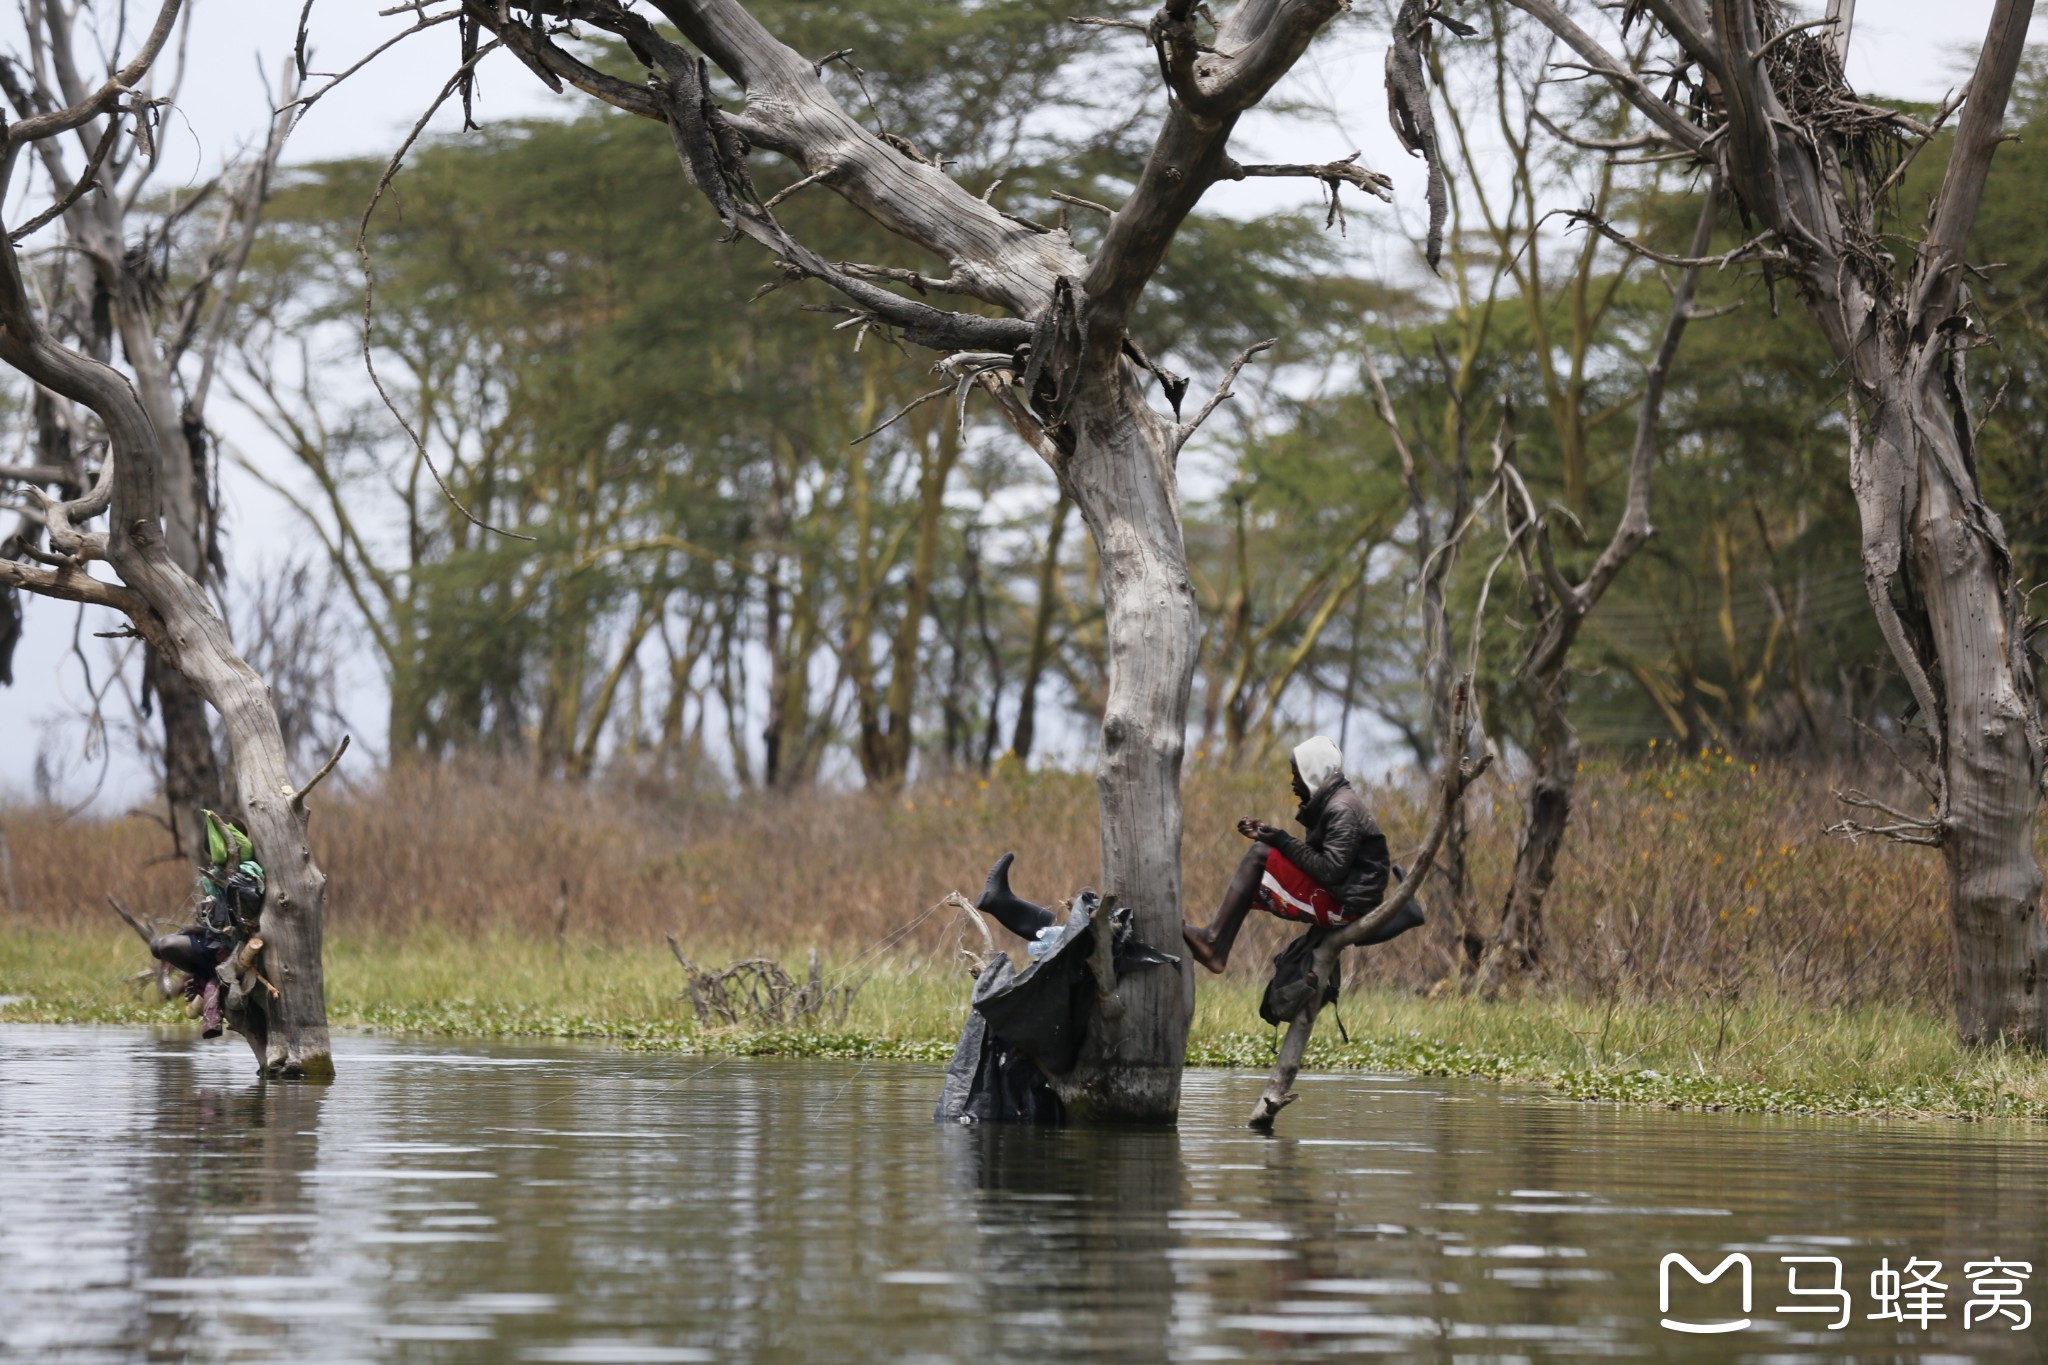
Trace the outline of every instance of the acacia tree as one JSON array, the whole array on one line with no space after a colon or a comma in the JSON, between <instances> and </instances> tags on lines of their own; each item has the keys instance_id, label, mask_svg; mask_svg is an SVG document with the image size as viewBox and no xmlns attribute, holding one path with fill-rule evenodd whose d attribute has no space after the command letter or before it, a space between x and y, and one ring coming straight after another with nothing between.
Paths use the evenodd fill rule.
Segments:
<instances>
[{"instance_id":1,"label":"acacia tree","mask_svg":"<svg viewBox=\"0 0 2048 1365\"><path fill-rule=\"evenodd\" d=\"M261 923L266 971L281 992L266 1011L250 1011L247 1038L268 1075L331 1076L320 955L325 878L306 845L306 794L333 767L333 760L300 789L290 779L288 750L267 686L235 649L224 617L199 577L203 523L192 505L192 449L232 290L266 177L293 117L288 108L256 168L235 194L170 343L161 340L146 276L152 242L132 250L121 230L156 152L152 131L161 101L151 95L148 79L181 19L181 0L164 0L131 59L110 61L96 84L86 75L85 54L132 42L117 18L113 33L89 32L90 5L50 3L32 11L30 52L8 67L4 87L15 107L0 158L0 193L30 152L42 167L51 203L11 231L0 226L0 360L36 386L37 406L74 433L75 468L0 471L27 500L21 511L33 533L16 533L0 563L0 587L114 609L161 663L155 681L161 699L172 673L222 717L239 807L269 877ZM92 281L134 376L113 368L107 330L61 328L63 296L31 286L15 244L59 217L94 270ZM177 360L190 349L207 358L177 402ZM69 169L58 143L76 141L84 168ZM211 750L204 714L196 718L198 737ZM115 580L94 576L93 564L107 564Z\"/></svg>"},{"instance_id":2,"label":"acacia tree","mask_svg":"<svg viewBox=\"0 0 2048 1365\"><path fill-rule=\"evenodd\" d=\"M1967 85L1926 122L1859 98L1844 78L1854 0L1830 0L1820 20L1794 24L1777 0L1627 0L1618 14L1622 36L1645 24L1656 40L1621 57L1552 0L1509 0L1569 46L1584 69L1604 81L1648 123L1643 135L1715 170L1758 235L1713 263L1756 261L1770 277L1791 282L1830 346L1848 390L1850 476L1861 516L1863 579L1882 634L1914 700L1893 749L1929 795L1932 812L1918 815L1851 791L1844 799L1879 816L1878 824L1845 821L1838 829L1940 848L1948 868L1957 1028L1964 1041L2048 1044L2048 1012L2041 1001L2048 940L2039 905L2042 875L2031 846L2042 794L2044 742L2025 611L2001 521L1982 498L1975 452L1979 419L1969 406L1964 357L1986 339L1971 303L1967 251L2022 58L2034 0L1997 0ZM1908 263L1895 260L1886 209L1906 165L1930 146L1960 108L1940 189ZM1590 229L1620 237L1596 215L1583 214Z\"/></svg>"},{"instance_id":3,"label":"acacia tree","mask_svg":"<svg viewBox=\"0 0 2048 1365\"><path fill-rule=\"evenodd\" d=\"M464 88L480 57L502 44L552 87L566 83L629 113L666 123L684 171L729 230L770 249L787 275L824 282L853 322L936 352L964 395L978 385L1051 468L1087 524L1098 550L1110 669L1098 764L1103 889L1134 909L1139 934L1153 945L1175 943L1180 925L1180 767L1199 629L1182 536L1176 462L1181 447L1229 386L1187 422L1176 415L1187 381L1160 370L1126 328L1185 217L1219 179L1304 175L1385 195L1389 183L1349 160L1319 165L1241 165L1228 154L1231 132L1344 7L1343 0L1244 0L1212 28L1196 0L1170 0L1148 24L1104 21L1145 34L1171 97L1145 166L1087 257L1066 232L1015 218L956 182L913 145L871 132L829 93L816 61L789 48L736 0L656 0L671 33L615 0L460 0L469 57L442 97ZM1129 977L1117 1005L1105 1003L1080 1064L1058 1083L1078 1114L1160 1120L1175 1114L1193 983L1186 965ZM945 263L943 275L891 264L833 264L799 242L773 212L776 200L815 184L836 193L898 238ZM609 76L568 47L574 25L620 38L650 75L644 85ZM803 178L772 200L755 191L747 160L757 148L787 157ZM715 99L707 60L739 89L739 108ZM1001 313L935 307L932 295L951 295ZM1177 410L1171 417L1146 399L1155 380Z\"/></svg>"}]
</instances>

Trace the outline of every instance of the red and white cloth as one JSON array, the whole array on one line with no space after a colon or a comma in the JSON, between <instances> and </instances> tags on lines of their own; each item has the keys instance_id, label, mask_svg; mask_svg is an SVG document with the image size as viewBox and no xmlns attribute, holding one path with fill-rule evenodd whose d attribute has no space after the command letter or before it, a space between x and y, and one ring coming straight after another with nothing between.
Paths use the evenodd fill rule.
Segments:
<instances>
[{"instance_id":1,"label":"red and white cloth","mask_svg":"<svg viewBox=\"0 0 2048 1365\"><path fill-rule=\"evenodd\" d=\"M1312 878L1277 849L1269 849L1257 897L1259 907L1279 918L1328 927L1350 923L1356 916L1347 914L1341 902L1326 888Z\"/></svg>"}]
</instances>

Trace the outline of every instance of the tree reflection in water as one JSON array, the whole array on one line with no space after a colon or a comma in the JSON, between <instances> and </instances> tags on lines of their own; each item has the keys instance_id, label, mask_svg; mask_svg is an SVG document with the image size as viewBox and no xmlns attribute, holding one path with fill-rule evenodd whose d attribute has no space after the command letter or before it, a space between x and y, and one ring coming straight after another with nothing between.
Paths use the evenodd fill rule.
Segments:
<instances>
[{"instance_id":1,"label":"tree reflection in water","mask_svg":"<svg viewBox=\"0 0 2048 1365\"><path fill-rule=\"evenodd\" d=\"M1176 1278L1172 1252L1182 1244L1172 1218L1185 1199L1186 1181L1178 1135L1170 1130L1121 1128L1049 1130L1011 1124L944 1128L940 1136L951 1186L966 1199L977 1236L969 1253L980 1302L971 1340L957 1343L963 1358L1048 1358L1094 1352L1134 1362L1173 1359L1172 1326Z\"/></svg>"}]
</instances>

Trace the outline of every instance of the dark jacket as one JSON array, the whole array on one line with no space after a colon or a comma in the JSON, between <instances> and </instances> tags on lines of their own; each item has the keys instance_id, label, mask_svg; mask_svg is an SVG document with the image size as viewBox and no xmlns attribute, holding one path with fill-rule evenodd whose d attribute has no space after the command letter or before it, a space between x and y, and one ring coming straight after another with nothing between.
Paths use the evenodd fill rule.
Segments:
<instances>
[{"instance_id":1,"label":"dark jacket","mask_svg":"<svg viewBox=\"0 0 2048 1365\"><path fill-rule=\"evenodd\" d=\"M1281 832L1271 845L1339 900L1350 919L1378 907L1386 892L1390 863L1388 845L1363 796L1340 775L1329 780L1296 814L1306 833L1302 840Z\"/></svg>"}]
</instances>

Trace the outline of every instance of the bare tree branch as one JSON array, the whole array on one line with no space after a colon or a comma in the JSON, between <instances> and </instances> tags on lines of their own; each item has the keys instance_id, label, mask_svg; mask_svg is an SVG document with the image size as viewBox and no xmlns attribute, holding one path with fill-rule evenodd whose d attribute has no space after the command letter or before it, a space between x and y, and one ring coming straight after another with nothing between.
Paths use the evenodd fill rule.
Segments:
<instances>
[{"instance_id":1,"label":"bare tree branch","mask_svg":"<svg viewBox=\"0 0 2048 1365\"><path fill-rule=\"evenodd\" d=\"M1428 221L1424 256L1433 273L1439 266L1449 208L1448 188L1436 131L1434 111L1428 83L1428 51L1431 40L1430 18L1436 7L1436 0L1404 0L1397 12L1385 63L1385 83L1391 124L1406 151L1425 160Z\"/></svg>"},{"instance_id":2,"label":"bare tree branch","mask_svg":"<svg viewBox=\"0 0 2048 1365\"><path fill-rule=\"evenodd\" d=\"M54 598L110 608L120 612L134 622L154 644L149 628L161 634L160 624L154 620L142 598L126 588L91 577L83 568L75 564L44 567L0 558L0 585Z\"/></svg>"},{"instance_id":3,"label":"bare tree branch","mask_svg":"<svg viewBox=\"0 0 2048 1365\"><path fill-rule=\"evenodd\" d=\"M0 481L12 481L36 484L62 484L71 480L76 472L66 466L48 465L29 465L25 466L0 466Z\"/></svg>"},{"instance_id":4,"label":"bare tree branch","mask_svg":"<svg viewBox=\"0 0 2048 1365\"><path fill-rule=\"evenodd\" d=\"M1355 151L1344 159L1322 164L1241 164L1227 160L1219 178L1240 180L1250 177L1295 178L1314 178L1332 187L1347 183L1387 202L1392 202L1392 180L1388 177L1356 163L1362 152Z\"/></svg>"},{"instance_id":5,"label":"bare tree branch","mask_svg":"<svg viewBox=\"0 0 2048 1365\"><path fill-rule=\"evenodd\" d=\"M1712 267L1719 269L1735 263L1754 261L1790 264L1792 259L1787 252L1763 246L1776 234L1771 231L1761 233L1727 252L1712 256L1673 256L1647 247L1622 233L1609 222L1588 208L1555 210L1550 216L1564 216L1574 223L1590 227L1604 237L1640 257L1668 266L1687 268Z\"/></svg>"},{"instance_id":6,"label":"bare tree branch","mask_svg":"<svg viewBox=\"0 0 2048 1365\"><path fill-rule=\"evenodd\" d=\"M1688 324L1698 316L1691 307L1722 200L1717 182L1704 196L1688 255L1690 260L1673 292L1671 307L1659 343L1646 371L1629 467L1624 514L1609 542L1567 605L1575 614L1589 612L1632 556L1654 533L1650 515L1651 476L1661 423L1662 401L1679 345Z\"/></svg>"},{"instance_id":7,"label":"bare tree branch","mask_svg":"<svg viewBox=\"0 0 2048 1365\"><path fill-rule=\"evenodd\" d=\"M893 425L920 406L954 392L957 385L949 382L915 398L877 425L850 441L848 445L859 445Z\"/></svg>"},{"instance_id":8,"label":"bare tree branch","mask_svg":"<svg viewBox=\"0 0 2048 1365\"><path fill-rule=\"evenodd\" d=\"M1703 150L1706 136L1679 111L1652 93L1644 81L1585 31L1551 0L1508 0L1512 4L1540 21L1584 59L1590 68L1604 78L1677 144L1692 151ZM1704 61L1714 50L1703 34L1698 35L1702 48L1696 53L1688 46L1688 52Z\"/></svg>"},{"instance_id":9,"label":"bare tree branch","mask_svg":"<svg viewBox=\"0 0 2048 1365\"><path fill-rule=\"evenodd\" d=\"M1864 836L1883 838L1889 841L1934 847L1942 846L1948 836L1947 821L1939 814L1920 816L1909 813L1856 789L1835 791L1836 799L1843 805L1857 809L1874 810L1892 817L1894 824L1873 825L1846 819L1826 827L1824 832L1853 841Z\"/></svg>"},{"instance_id":10,"label":"bare tree branch","mask_svg":"<svg viewBox=\"0 0 2048 1365\"><path fill-rule=\"evenodd\" d=\"M108 903L118 918L138 936L146 946L152 943L153 937L150 929L118 900L110 894L106 896Z\"/></svg>"},{"instance_id":11,"label":"bare tree branch","mask_svg":"<svg viewBox=\"0 0 2048 1365\"><path fill-rule=\"evenodd\" d=\"M1762 63L1765 58L1796 35L1816 28L1832 26L1838 21L1831 16L1788 26L1775 33L1753 52L1750 58L1753 63Z\"/></svg>"},{"instance_id":12,"label":"bare tree branch","mask_svg":"<svg viewBox=\"0 0 2048 1365\"><path fill-rule=\"evenodd\" d=\"M468 0L470 14L538 70L575 73L578 82L624 109L668 123L686 173L728 226L776 252L790 269L821 280L914 342L942 350L1018 348L1031 338L1029 323L930 308L839 270L796 241L753 194L739 161L752 141L789 155L807 174L797 183L824 183L894 231L952 260L955 291L1030 313L1046 296L1017 278L1015 268L1026 233L931 166L910 159L851 119L823 87L815 66L778 42L734 4L702 17L733 65L719 63L749 87L748 113L728 116L709 102L696 59L613 0L594 0L556 7L623 37L664 79L642 90L590 71L524 22L507 22L480 0ZM1045 259L1045 248L1031 246L1022 257ZM1070 270L1079 264L1069 250L1060 264ZM693 26L669 15L687 34ZM755 88L739 72L754 72ZM1051 276L1036 276L1049 289Z\"/></svg>"},{"instance_id":13,"label":"bare tree branch","mask_svg":"<svg viewBox=\"0 0 2048 1365\"><path fill-rule=\"evenodd\" d=\"M1648 132L1622 138L1588 138L1569 132L1532 104L1529 112L1536 123L1554 136L1572 146L1586 150L1610 152L1631 151L1669 145L1669 138L1660 133Z\"/></svg>"},{"instance_id":14,"label":"bare tree branch","mask_svg":"<svg viewBox=\"0 0 2048 1365\"><path fill-rule=\"evenodd\" d=\"M1278 338L1268 338L1246 348L1236 357L1216 390L1194 417L1180 426L1175 449L1179 449L1220 405L1234 396L1233 385L1243 368L1251 359L1278 344Z\"/></svg>"},{"instance_id":15,"label":"bare tree branch","mask_svg":"<svg viewBox=\"0 0 2048 1365\"><path fill-rule=\"evenodd\" d=\"M330 756L314 774L290 799L293 807L303 820L308 811L308 800L312 793L335 768L349 747L351 737L345 734Z\"/></svg>"},{"instance_id":16,"label":"bare tree branch","mask_svg":"<svg viewBox=\"0 0 2048 1365\"><path fill-rule=\"evenodd\" d=\"M420 32L462 18L458 10L431 16L421 14L415 25L384 41L346 68L330 77L317 89L294 98L287 107L303 111L310 108L349 79L369 66L390 49ZM301 83L307 79L306 23L314 0L306 0L306 10L302 15L299 42L295 50L296 69ZM382 12L387 14L420 9L434 0L420 0L420 4Z\"/></svg>"},{"instance_id":17,"label":"bare tree branch","mask_svg":"<svg viewBox=\"0 0 2048 1365\"><path fill-rule=\"evenodd\" d=\"M118 136L119 127L111 122L103 132L82 172L73 185L59 198L43 211L10 233L10 239L17 244L60 217L82 198L96 183L100 172Z\"/></svg>"},{"instance_id":18,"label":"bare tree branch","mask_svg":"<svg viewBox=\"0 0 2048 1365\"><path fill-rule=\"evenodd\" d=\"M375 272L368 246L369 226L386 190L397 175L407 154L438 110L459 88L483 57L499 45L494 41L466 58L421 115L386 166L361 217L355 248L365 279L360 349L366 371L387 411L407 435L446 500L471 524L482 530L516 540L534 541L536 537L501 528L483 521L457 497L431 455L423 438L397 408L376 369L373 350Z\"/></svg>"},{"instance_id":19,"label":"bare tree branch","mask_svg":"<svg viewBox=\"0 0 2048 1365\"><path fill-rule=\"evenodd\" d=\"M1049 192L1050 197L1059 202L1087 209L1101 214L1106 217L1114 217L1116 210L1096 201L1054 190Z\"/></svg>"},{"instance_id":20,"label":"bare tree branch","mask_svg":"<svg viewBox=\"0 0 2048 1365\"><path fill-rule=\"evenodd\" d=\"M1082 279L1084 358L1117 354L1130 313L1144 287L1157 270L1178 227L1229 162L1225 148L1237 114L1255 104L1299 57L1313 37L1342 7L1342 0L1257 0L1239 5L1223 20L1215 46L1222 51L1200 63L1192 39L1192 0L1169 0L1154 23L1162 55L1174 69L1177 95L1134 191L1115 215Z\"/></svg>"},{"instance_id":21,"label":"bare tree branch","mask_svg":"<svg viewBox=\"0 0 2048 1365\"><path fill-rule=\"evenodd\" d=\"M1957 126L1954 146L1918 265L1917 288L1908 319L1912 322L1945 313L1960 287L1968 241L1977 218L1994 153L2006 136L2001 125L2024 54L2035 0L1997 0L1969 87L1969 98Z\"/></svg>"},{"instance_id":22,"label":"bare tree branch","mask_svg":"<svg viewBox=\"0 0 2048 1365\"><path fill-rule=\"evenodd\" d=\"M112 109L121 96L129 92L148 72L175 27L183 0L164 0L153 26L136 55L126 64L118 69L96 90L66 107L41 114L30 114L24 110L24 116L6 127L6 141L16 147L69 131Z\"/></svg>"},{"instance_id":23,"label":"bare tree branch","mask_svg":"<svg viewBox=\"0 0 2048 1365\"><path fill-rule=\"evenodd\" d=\"M1851 43L1856 4L1856 0L1827 0L1826 18L1834 23L1830 36L1836 61L1846 68Z\"/></svg>"}]
</instances>

